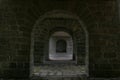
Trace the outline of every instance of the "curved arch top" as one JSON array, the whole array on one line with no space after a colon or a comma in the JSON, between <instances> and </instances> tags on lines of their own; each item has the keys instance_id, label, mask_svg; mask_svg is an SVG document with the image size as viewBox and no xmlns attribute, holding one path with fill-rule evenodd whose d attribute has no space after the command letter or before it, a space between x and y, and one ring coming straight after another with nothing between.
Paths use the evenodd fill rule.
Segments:
<instances>
[{"instance_id":1,"label":"curved arch top","mask_svg":"<svg viewBox=\"0 0 120 80\"><path fill-rule=\"evenodd\" d=\"M88 36L88 32L85 25L81 19L79 18L80 17L70 12L62 10L53 10L55 11L51 11L46 13L38 18L38 20L36 21L32 31L32 33L34 33L35 27L41 23L42 24L41 22L47 18L60 18L73 19L77 21L78 21L78 22L81 26L81 27L87 35L85 36Z\"/></svg>"}]
</instances>

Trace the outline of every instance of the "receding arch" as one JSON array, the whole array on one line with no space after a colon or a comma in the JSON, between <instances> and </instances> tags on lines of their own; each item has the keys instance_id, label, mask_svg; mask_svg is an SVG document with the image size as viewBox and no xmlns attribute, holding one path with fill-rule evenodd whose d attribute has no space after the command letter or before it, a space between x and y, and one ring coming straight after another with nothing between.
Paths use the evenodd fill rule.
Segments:
<instances>
[{"instance_id":1,"label":"receding arch","mask_svg":"<svg viewBox=\"0 0 120 80\"><path fill-rule=\"evenodd\" d=\"M73 40L71 35L66 32L62 31L58 31L54 32L50 37L49 42L49 48L48 55L50 56L48 56L50 60L61 60L59 61L65 60L63 61L68 60L73 60Z\"/></svg>"},{"instance_id":2,"label":"receding arch","mask_svg":"<svg viewBox=\"0 0 120 80\"><path fill-rule=\"evenodd\" d=\"M56 43L56 53L66 53L67 49L66 51L67 47L67 42L65 40L61 39L59 40L57 40Z\"/></svg>"},{"instance_id":3,"label":"receding arch","mask_svg":"<svg viewBox=\"0 0 120 80\"><path fill-rule=\"evenodd\" d=\"M86 69L87 73L86 73L88 76L88 33L86 28L82 21L78 18L80 17L70 14L68 13L70 12L53 11L55 12L51 12L44 15L40 17L40 18L36 23L34 26L31 36L31 57L32 59L31 64L35 65L33 66L37 66L43 64L45 64L43 63L49 61L48 58L49 46L49 42L50 36L52 33L60 30L67 31L72 35L74 49L73 47L74 54L75 53L77 54L73 57L77 58L75 59L75 63L79 65L84 65Z\"/></svg>"}]
</instances>

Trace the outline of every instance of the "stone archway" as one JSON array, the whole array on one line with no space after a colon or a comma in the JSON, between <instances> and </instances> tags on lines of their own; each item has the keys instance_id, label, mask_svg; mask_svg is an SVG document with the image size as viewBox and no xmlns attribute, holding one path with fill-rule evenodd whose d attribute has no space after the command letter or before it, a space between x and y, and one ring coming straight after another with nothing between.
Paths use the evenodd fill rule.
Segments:
<instances>
[{"instance_id":1,"label":"stone archway","mask_svg":"<svg viewBox=\"0 0 120 80\"><path fill-rule=\"evenodd\" d=\"M49 60L54 60L55 61L59 60L60 61L73 60L73 41L71 35L70 35L67 33L62 31L58 31L54 33L50 36L49 42L49 46L48 57Z\"/></svg>"},{"instance_id":2,"label":"stone archway","mask_svg":"<svg viewBox=\"0 0 120 80\"><path fill-rule=\"evenodd\" d=\"M67 32L72 36L73 42L73 54L75 54L73 58L74 59L72 63L78 64L76 65L79 65L74 67L83 67L84 69L83 74L88 75L88 33L85 27L78 17L68 13L67 12L55 11L56 12L49 13L44 15L38 20L34 26L34 28L31 36L32 40L31 49L31 66L34 66L32 67L31 67L33 71L32 73L34 74L35 73L33 67L34 69L36 65L37 66L46 65L45 61L51 64L51 60L50 62L48 59L49 47L49 43L50 35L55 32L58 31L63 31ZM81 68L79 73L75 73L75 75L79 76L77 75L80 73L79 77L81 75ZM72 62L70 61L71 62L66 61L66 63L64 60L64 64L67 64ZM57 61L52 62L52 63L59 65ZM75 64L71 65L74 66L74 65ZM63 75L65 76L64 73ZM61 63L63 63L62 61ZM58 76L57 74L56 76ZM71 76L70 74L69 76ZM53 65L52 66L53 68Z\"/></svg>"}]
</instances>

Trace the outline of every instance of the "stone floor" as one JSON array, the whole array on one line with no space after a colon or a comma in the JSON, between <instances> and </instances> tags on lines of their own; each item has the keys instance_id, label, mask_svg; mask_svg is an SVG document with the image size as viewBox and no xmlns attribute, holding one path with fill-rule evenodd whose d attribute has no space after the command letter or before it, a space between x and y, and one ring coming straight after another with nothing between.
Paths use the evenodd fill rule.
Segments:
<instances>
[{"instance_id":1,"label":"stone floor","mask_svg":"<svg viewBox=\"0 0 120 80\"><path fill-rule=\"evenodd\" d=\"M32 74L33 76L42 77L78 77L84 75L86 75L87 74L85 66L71 65L44 65L42 66L35 66L33 69L33 73Z\"/></svg>"}]
</instances>

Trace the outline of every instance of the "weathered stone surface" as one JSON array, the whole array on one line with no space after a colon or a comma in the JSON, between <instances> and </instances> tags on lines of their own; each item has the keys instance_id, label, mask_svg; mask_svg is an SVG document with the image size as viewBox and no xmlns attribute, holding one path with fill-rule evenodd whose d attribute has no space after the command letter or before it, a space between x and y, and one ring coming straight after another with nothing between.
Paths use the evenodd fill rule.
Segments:
<instances>
[{"instance_id":1,"label":"weathered stone surface","mask_svg":"<svg viewBox=\"0 0 120 80\"><path fill-rule=\"evenodd\" d=\"M47 66L42 66L34 67L33 70L33 74L32 72L33 77L37 77L35 76L42 77L49 77L47 76L52 77L52 76L55 77L61 77L59 76L64 77L77 77L87 74L87 72L84 66L80 66L68 65L70 66L66 65L55 65L57 66L51 65L45 65Z\"/></svg>"},{"instance_id":2,"label":"weathered stone surface","mask_svg":"<svg viewBox=\"0 0 120 80\"><path fill-rule=\"evenodd\" d=\"M0 77L4 78L9 77L17 77L22 78L27 77L28 79L29 74L29 65L30 59L29 59L31 40L31 33L34 25L40 16L50 11L57 10L64 10L74 14L78 15L81 20L85 25L89 33L89 70L90 77L120 77L120 53L119 55L120 49L120 34L120 30L118 17L119 13L118 8L118 4L119 3L115 2L120 0L78 0L74 1L64 0L53 0L51 3L51 0L1 0L0 3ZM120 80L118 79L97 78L99 79L94 78L90 80ZM38 50L42 51L43 46L36 46L38 47L37 51ZM50 21L48 20L46 25L50 25ZM36 59L35 63L36 62L40 63L40 61ZM46 30L41 31L46 33ZM38 44L43 44L44 41L42 42ZM64 26L66 23L62 22ZM12 80L18 80L16 79L9 79ZM70 24L73 21L69 21ZM68 28L73 26L68 26ZM37 53L39 58L39 53ZM54 26L50 26L48 27L52 27ZM43 34L39 34L41 35L43 36ZM80 54L83 55L84 53ZM35 58L37 57L36 55ZM5 79L0 79L3 80Z\"/></svg>"}]
</instances>

